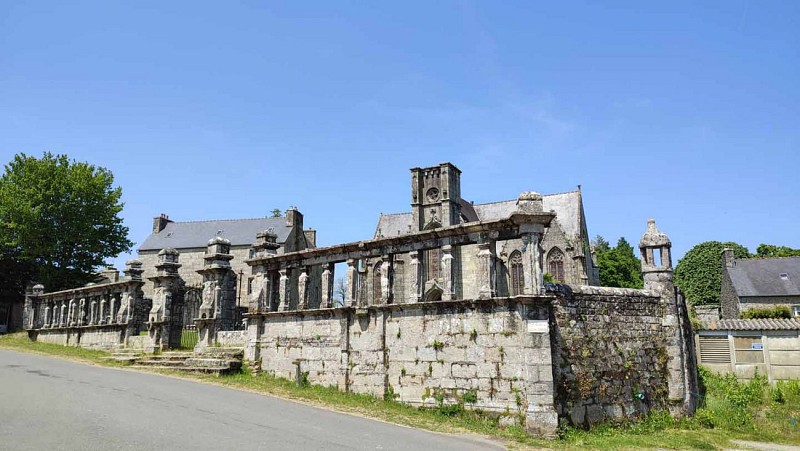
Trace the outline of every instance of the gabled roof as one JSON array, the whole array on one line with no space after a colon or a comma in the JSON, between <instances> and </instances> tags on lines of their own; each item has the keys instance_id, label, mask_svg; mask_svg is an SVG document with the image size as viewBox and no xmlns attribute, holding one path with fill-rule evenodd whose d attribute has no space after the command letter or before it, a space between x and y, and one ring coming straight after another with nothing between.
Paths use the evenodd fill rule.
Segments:
<instances>
[{"instance_id":1,"label":"gabled roof","mask_svg":"<svg viewBox=\"0 0 800 451\"><path fill-rule=\"evenodd\" d=\"M573 237L580 234L581 226L581 195L579 190L570 192L542 196L544 211L555 210L556 218L565 234ZM402 235L408 233L413 221L412 213L381 214L379 219L375 234L377 238L379 231L381 236L388 237ZM512 200L472 205L467 203L475 213L480 221L501 219L509 217L516 209L517 199Z\"/></svg>"},{"instance_id":2,"label":"gabled roof","mask_svg":"<svg viewBox=\"0 0 800 451\"><path fill-rule=\"evenodd\" d=\"M786 258L736 259L733 266L726 268L731 279L734 288L738 297L781 296L800 296L800 257L784 257Z\"/></svg>"},{"instance_id":3,"label":"gabled roof","mask_svg":"<svg viewBox=\"0 0 800 451\"><path fill-rule=\"evenodd\" d=\"M232 246L250 245L255 241L256 233L271 228L277 235L277 243L285 243L292 227L287 225L286 218L280 217L278 218L263 218L178 222L169 222L163 230L157 233L152 233L139 248L140 251L158 250L169 247L178 249L187 248L199 248L206 247L209 240L217 236L230 240Z\"/></svg>"}]
</instances>

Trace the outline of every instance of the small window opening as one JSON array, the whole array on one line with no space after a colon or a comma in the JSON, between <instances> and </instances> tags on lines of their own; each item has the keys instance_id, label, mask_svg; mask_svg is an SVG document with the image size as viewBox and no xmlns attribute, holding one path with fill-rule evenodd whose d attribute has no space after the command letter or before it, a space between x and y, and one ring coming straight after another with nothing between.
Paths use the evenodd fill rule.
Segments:
<instances>
[{"instance_id":1,"label":"small window opening","mask_svg":"<svg viewBox=\"0 0 800 451\"><path fill-rule=\"evenodd\" d=\"M653 249L653 265L657 267L661 267L661 249L659 248L655 248L657 249Z\"/></svg>"}]
</instances>

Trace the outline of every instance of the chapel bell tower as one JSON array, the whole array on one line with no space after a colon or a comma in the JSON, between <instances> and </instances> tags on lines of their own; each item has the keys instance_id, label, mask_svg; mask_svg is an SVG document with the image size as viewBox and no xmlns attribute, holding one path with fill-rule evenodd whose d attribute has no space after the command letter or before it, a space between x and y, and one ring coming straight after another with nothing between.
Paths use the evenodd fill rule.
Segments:
<instances>
[{"instance_id":1,"label":"chapel bell tower","mask_svg":"<svg viewBox=\"0 0 800 451\"><path fill-rule=\"evenodd\" d=\"M460 180L461 171L451 163L447 162L435 166L424 168L411 168L412 200L411 204L413 217L412 227L417 229L412 232L460 224L460 209L459 200L461 199Z\"/></svg>"}]
</instances>

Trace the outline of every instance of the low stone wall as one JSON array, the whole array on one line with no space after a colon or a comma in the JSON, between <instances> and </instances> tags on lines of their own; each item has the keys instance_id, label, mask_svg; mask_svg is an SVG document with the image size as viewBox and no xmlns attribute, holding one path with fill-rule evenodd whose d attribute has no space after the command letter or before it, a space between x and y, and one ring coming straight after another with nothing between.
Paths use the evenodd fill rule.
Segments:
<instances>
[{"instance_id":1,"label":"low stone wall","mask_svg":"<svg viewBox=\"0 0 800 451\"><path fill-rule=\"evenodd\" d=\"M244 348L248 340L246 330L241 330L239 331L218 331L216 334L216 344L222 347L240 348Z\"/></svg>"},{"instance_id":2,"label":"low stone wall","mask_svg":"<svg viewBox=\"0 0 800 451\"><path fill-rule=\"evenodd\" d=\"M34 341L93 349L100 349L110 351L116 350L124 345L124 339L126 331L126 325L106 325L108 326L86 327L75 327L50 330L45 329L32 332Z\"/></svg>"},{"instance_id":3,"label":"low stone wall","mask_svg":"<svg viewBox=\"0 0 800 451\"><path fill-rule=\"evenodd\" d=\"M553 350L556 385L556 403L560 418L576 426L586 427L603 422L639 417L654 409L667 407L668 395L668 371L667 332L662 325L664 310L660 297L645 290L586 287L571 289L565 286L551 287L557 298L553 310Z\"/></svg>"},{"instance_id":4,"label":"low stone wall","mask_svg":"<svg viewBox=\"0 0 800 451\"><path fill-rule=\"evenodd\" d=\"M344 390L394 398L408 404L429 406L459 404L496 413L514 421L521 420L533 432L545 435L553 434L557 425L553 399L553 373L551 361L549 327L550 297L522 297L474 301L458 301L378 306L360 311L348 308L271 313L251 317L251 335L261 332L259 340L252 341L246 355L261 358L262 370L281 377L294 378L297 365L310 383L334 386Z\"/></svg>"}]
</instances>

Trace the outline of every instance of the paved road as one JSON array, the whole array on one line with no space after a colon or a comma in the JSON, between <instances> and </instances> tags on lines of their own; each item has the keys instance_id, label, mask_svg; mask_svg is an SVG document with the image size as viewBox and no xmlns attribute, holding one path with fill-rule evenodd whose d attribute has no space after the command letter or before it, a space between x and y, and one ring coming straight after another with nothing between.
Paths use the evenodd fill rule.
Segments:
<instances>
[{"instance_id":1,"label":"paved road","mask_svg":"<svg viewBox=\"0 0 800 451\"><path fill-rule=\"evenodd\" d=\"M132 371L91 366L43 356L0 350L0 449L27 450L56 449L83 450L171 450L186 449L247 450L258 449L281 450L351 449L368 450L447 450L502 449L499 444L477 438L437 434L329 411L275 398L199 383Z\"/></svg>"}]
</instances>

